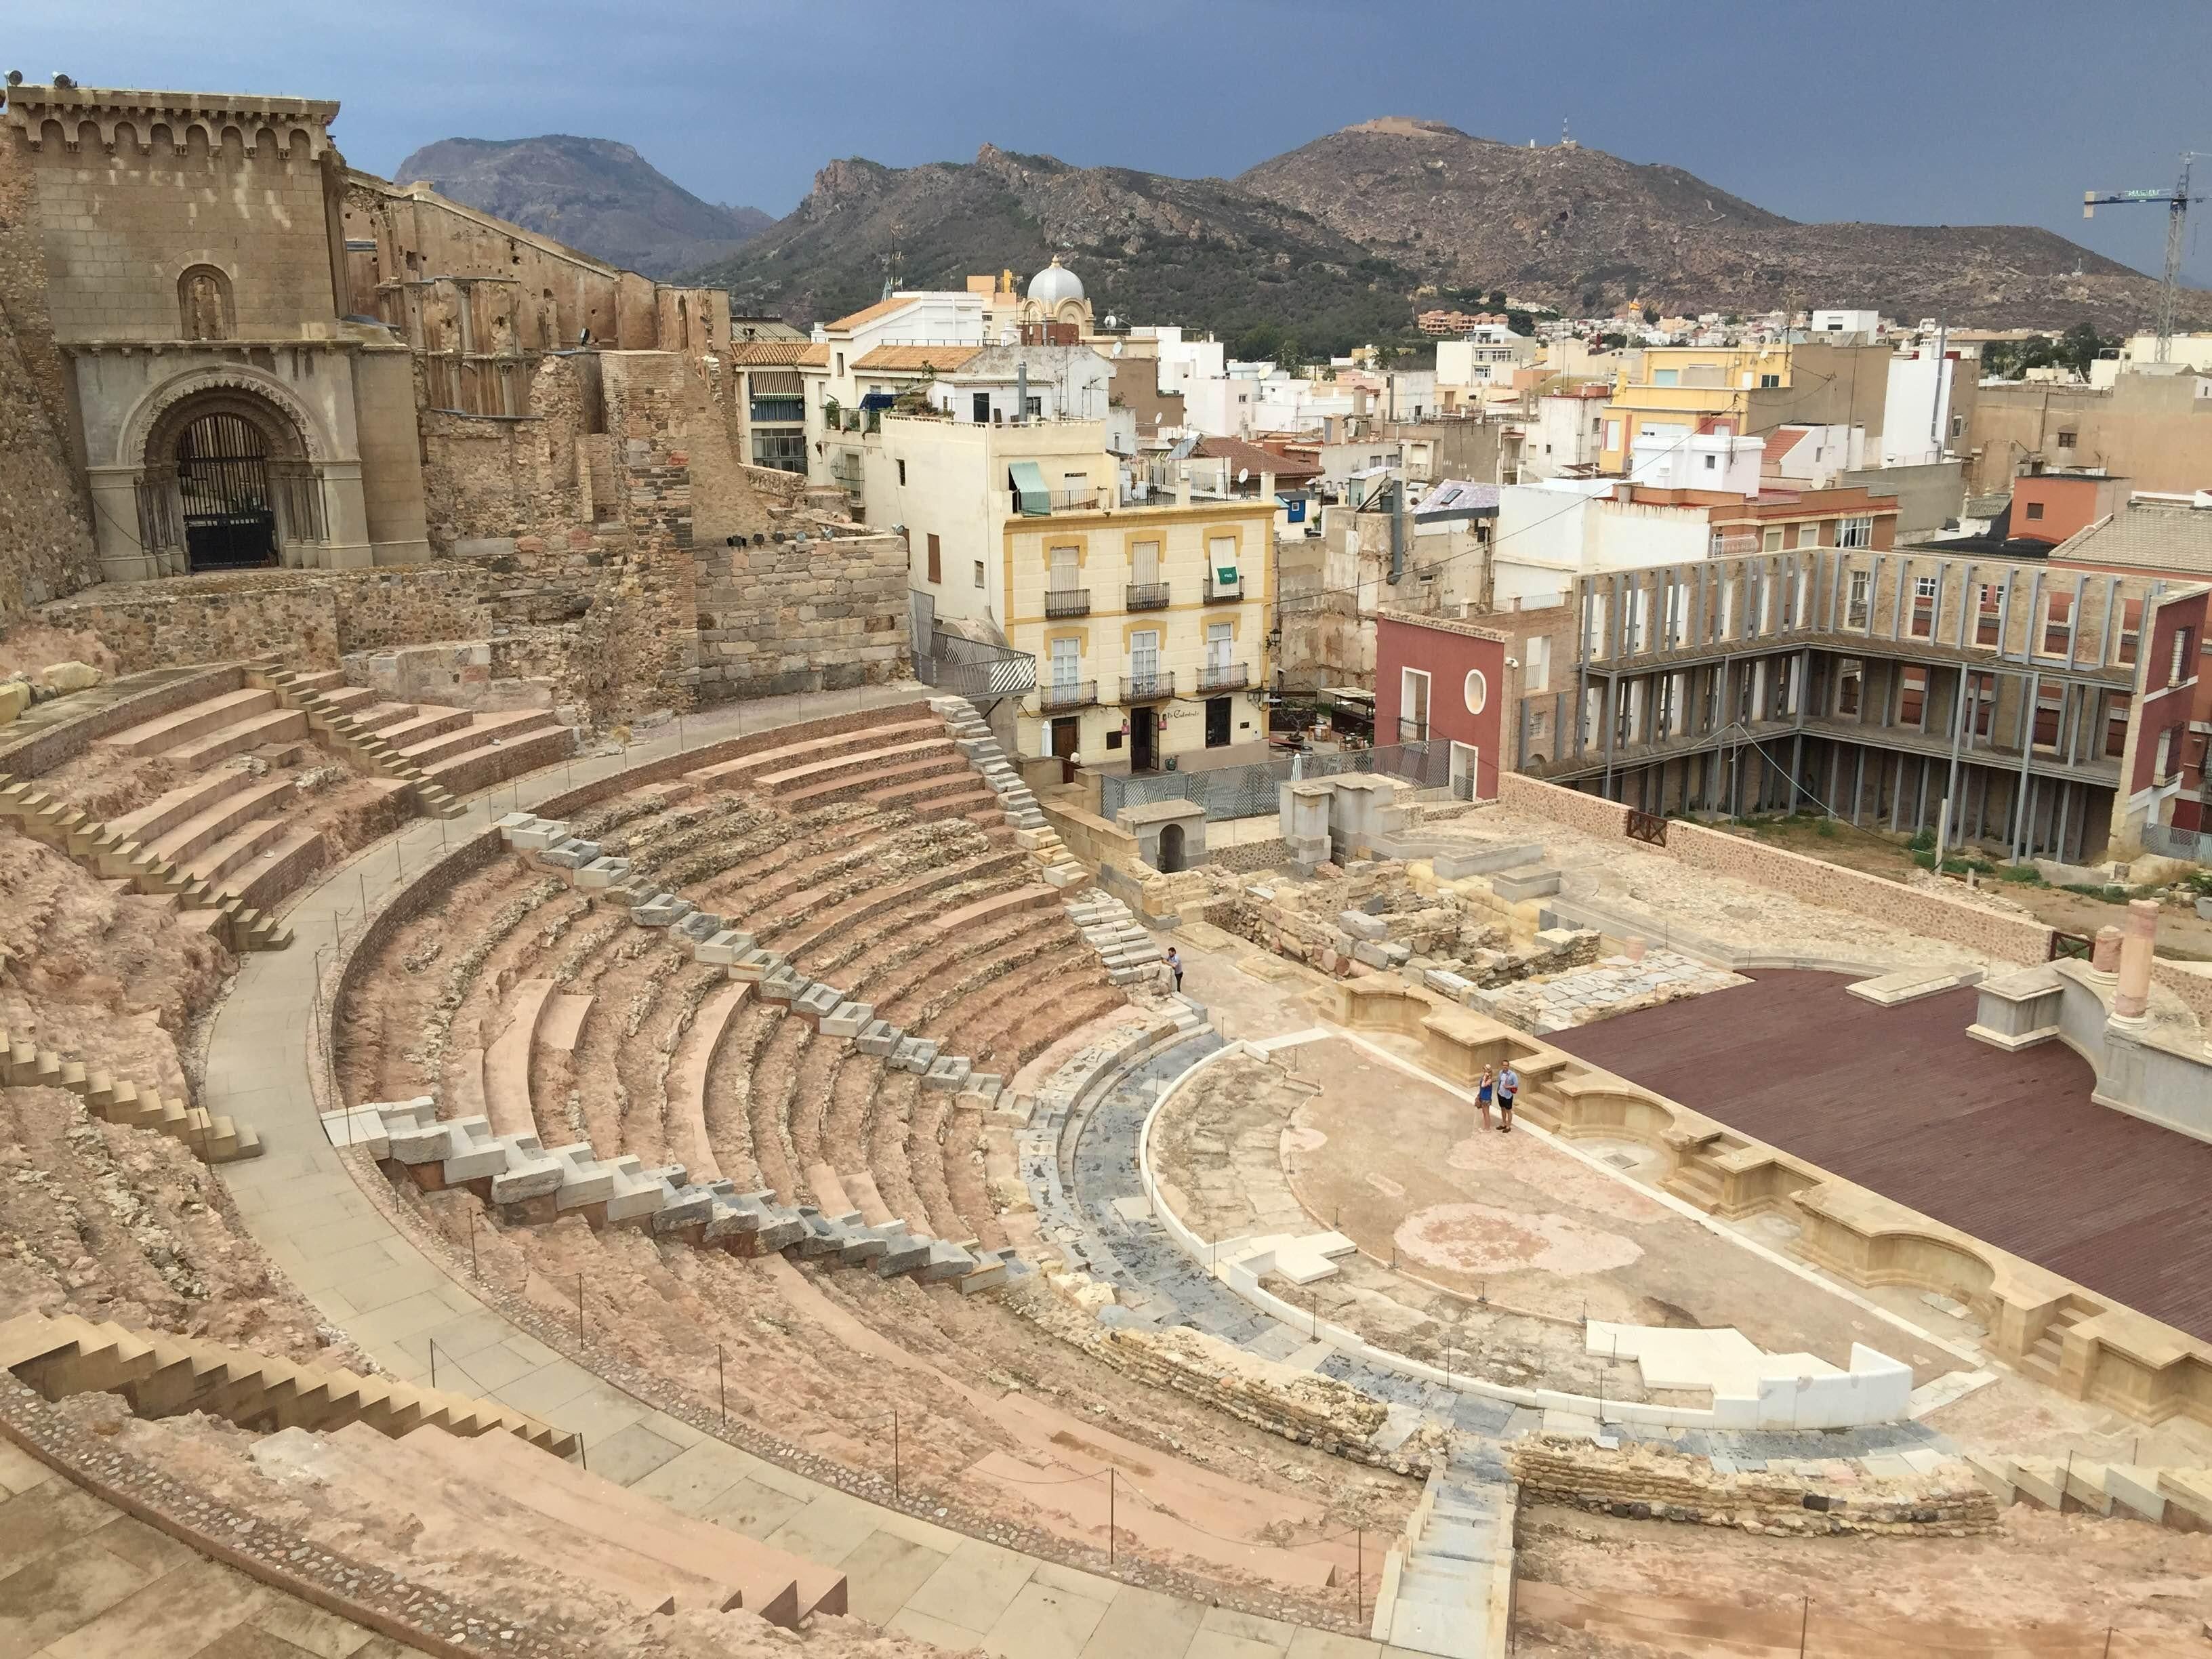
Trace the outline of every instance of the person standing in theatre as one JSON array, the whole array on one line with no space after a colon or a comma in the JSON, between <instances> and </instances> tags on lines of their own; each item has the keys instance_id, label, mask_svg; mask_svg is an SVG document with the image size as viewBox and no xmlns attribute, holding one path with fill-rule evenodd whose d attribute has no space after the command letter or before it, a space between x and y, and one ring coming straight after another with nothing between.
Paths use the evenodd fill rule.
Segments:
<instances>
[{"instance_id":1,"label":"person standing in theatre","mask_svg":"<svg viewBox=\"0 0 2212 1659\"><path fill-rule=\"evenodd\" d=\"M1492 1127L1491 1113L1495 1085L1495 1077L1492 1067L1486 1064L1478 1079L1477 1097L1482 1127L1486 1129Z\"/></svg>"},{"instance_id":2,"label":"person standing in theatre","mask_svg":"<svg viewBox=\"0 0 2212 1659\"><path fill-rule=\"evenodd\" d=\"M1496 1093L1501 1119L1500 1132L1510 1133L1512 1128L1512 1113L1520 1083L1517 1073L1509 1060L1499 1073L1497 1080Z\"/></svg>"}]
</instances>

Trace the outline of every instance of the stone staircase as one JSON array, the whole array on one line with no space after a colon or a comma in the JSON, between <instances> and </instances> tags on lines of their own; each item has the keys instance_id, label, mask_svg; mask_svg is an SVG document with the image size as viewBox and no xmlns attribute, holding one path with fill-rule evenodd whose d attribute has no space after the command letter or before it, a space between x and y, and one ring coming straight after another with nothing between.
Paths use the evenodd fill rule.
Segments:
<instances>
[{"instance_id":1,"label":"stone staircase","mask_svg":"<svg viewBox=\"0 0 2212 1659\"><path fill-rule=\"evenodd\" d=\"M1087 872L1048 823L1036 800L971 704L963 698L933 698L928 706L945 720L958 749L993 790L1019 846L1042 866L1042 878L1055 888L1068 889L1090 879ZM1146 979L1163 954L1147 931L1122 902L1094 886L1064 904L1068 914L1104 965L1113 983L1125 986Z\"/></svg>"},{"instance_id":2,"label":"stone staircase","mask_svg":"<svg viewBox=\"0 0 2212 1659\"><path fill-rule=\"evenodd\" d=\"M259 1157L264 1148L254 1131L228 1117L162 1097L159 1090L115 1079L109 1073L40 1048L30 1036L0 1027L0 1081L15 1087L46 1086L67 1090L83 1097L92 1115L106 1121L166 1133L210 1164Z\"/></svg>"},{"instance_id":3,"label":"stone staircase","mask_svg":"<svg viewBox=\"0 0 2212 1659\"><path fill-rule=\"evenodd\" d=\"M1508 1650L1514 1571L1514 1531L1517 1490L1497 1472L1455 1459L1431 1472L1401 1538L1386 1557L1371 1631L1374 1639L1400 1649L1458 1659L1502 1659Z\"/></svg>"},{"instance_id":4,"label":"stone staircase","mask_svg":"<svg viewBox=\"0 0 2212 1659\"><path fill-rule=\"evenodd\" d=\"M284 949L294 937L276 918L246 903L241 896L194 875L120 829L105 823L52 797L29 782L0 775L0 818L102 879L128 882L131 891L155 896L171 896L187 911L205 914L207 931L234 951Z\"/></svg>"},{"instance_id":5,"label":"stone staircase","mask_svg":"<svg viewBox=\"0 0 2212 1659\"><path fill-rule=\"evenodd\" d=\"M1016 843L1041 866L1042 879L1056 889L1067 889L1088 880L1088 875L1046 821L1032 792L1026 786L971 703L963 697L941 697L930 700L928 708L944 720L954 740L953 746L981 776L995 798L1005 821L1014 831Z\"/></svg>"},{"instance_id":6,"label":"stone staircase","mask_svg":"<svg viewBox=\"0 0 2212 1659\"><path fill-rule=\"evenodd\" d=\"M2160 1468L2073 1458L2017 1457L1997 1454L1968 1454L1964 1460L1977 1479L2004 1504L2023 1503L2047 1509L2133 1519L2179 1531L2212 1532L2212 1469Z\"/></svg>"},{"instance_id":7,"label":"stone staircase","mask_svg":"<svg viewBox=\"0 0 2212 1659\"><path fill-rule=\"evenodd\" d=\"M0 1366L51 1401L93 1391L120 1394L140 1417L158 1418L198 1411L222 1417L240 1427L265 1431L293 1427L327 1431L357 1422L393 1438L427 1425L467 1437L498 1431L564 1459L576 1450L578 1437L493 1403L336 1367L310 1366L202 1340L67 1316L23 1314L0 1324Z\"/></svg>"},{"instance_id":8,"label":"stone staircase","mask_svg":"<svg viewBox=\"0 0 2212 1659\"><path fill-rule=\"evenodd\" d=\"M392 779L409 789L419 810L426 816L452 819L465 811L459 797L558 760L574 752L574 734L542 708L488 714L463 708L382 702L367 688L348 687L339 671L293 672L264 661L248 667L248 683L298 713L307 729L365 771Z\"/></svg>"}]
</instances>

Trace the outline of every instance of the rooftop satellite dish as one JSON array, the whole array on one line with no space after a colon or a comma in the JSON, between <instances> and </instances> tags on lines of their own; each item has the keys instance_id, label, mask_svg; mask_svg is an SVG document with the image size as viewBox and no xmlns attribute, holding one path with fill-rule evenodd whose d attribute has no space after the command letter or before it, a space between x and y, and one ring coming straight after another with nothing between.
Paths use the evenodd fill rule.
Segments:
<instances>
[{"instance_id":1,"label":"rooftop satellite dish","mask_svg":"<svg viewBox=\"0 0 2212 1659\"><path fill-rule=\"evenodd\" d=\"M1118 340L1114 343L1110 354L1113 358L1119 359L1123 354L1123 343Z\"/></svg>"},{"instance_id":2,"label":"rooftop satellite dish","mask_svg":"<svg viewBox=\"0 0 2212 1659\"><path fill-rule=\"evenodd\" d=\"M1240 468L1237 476L1237 481L1240 485L1249 481L1250 475L1249 468Z\"/></svg>"}]
</instances>

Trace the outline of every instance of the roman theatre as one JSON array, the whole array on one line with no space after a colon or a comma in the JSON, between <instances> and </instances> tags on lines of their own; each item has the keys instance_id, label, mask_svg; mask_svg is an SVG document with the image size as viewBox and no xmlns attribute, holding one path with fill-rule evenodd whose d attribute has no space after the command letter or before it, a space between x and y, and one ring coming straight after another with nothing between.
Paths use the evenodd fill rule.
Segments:
<instances>
[{"instance_id":1,"label":"roman theatre","mask_svg":"<svg viewBox=\"0 0 2212 1659\"><path fill-rule=\"evenodd\" d=\"M2160 940L2164 899L2121 896L2084 939L1958 882L1895 883L1519 775L1474 801L1420 756L1317 752L1274 781L1274 812L1223 821L1182 798L1106 812L1097 775L1012 750L1008 658L915 630L903 539L734 456L726 297L663 288L340 162L320 103L30 87L14 90L0 207L1 359L33 383L0 448L42 481L14 495L0 652L0 1652L250 1655L1078 1655L1091 1659L1379 1659L1385 1655L2196 1653L2212 1610L2211 977ZM228 168L293 204L280 274L162 216ZM114 257L98 294L49 274L125 204L167 264ZM1479 1081L1510 1066L1522 1085L1510 1134L1485 1115Z\"/></svg>"}]
</instances>

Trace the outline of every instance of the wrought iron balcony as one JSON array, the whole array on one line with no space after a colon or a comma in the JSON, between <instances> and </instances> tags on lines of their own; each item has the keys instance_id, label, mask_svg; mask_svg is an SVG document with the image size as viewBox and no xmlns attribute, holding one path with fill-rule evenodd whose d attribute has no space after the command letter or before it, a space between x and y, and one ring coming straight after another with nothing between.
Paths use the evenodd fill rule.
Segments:
<instances>
[{"instance_id":1,"label":"wrought iron balcony","mask_svg":"<svg viewBox=\"0 0 2212 1659\"><path fill-rule=\"evenodd\" d=\"M1175 675L1170 671L1154 671L1146 673L1125 677L1121 681L1121 702L1126 705L1167 699L1173 696Z\"/></svg>"},{"instance_id":2,"label":"wrought iron balcony","mask_svg":"<svg viewBox=\"0 0 2212 1659\"><path fill-rule=\"evenodd\" d=\"M1170 586L1164 581L1147 584L1133 584L1127 586L1125 592L1125 609L1131 612L1166 608L1170 603Z\"/></svg>"},{"instance_id":3,"label":"wrought iron balcony","mask_svg":"<svg viewBox=\"0 0 2212 1659\"><path fill-rule=\"evenodd\" d=\"M1245 595L1240 573L1235 580L1226 583L1220 582L1210 569L1205 579L1202 598L1205 603L1231 603L1241 601Z\"/></svg>"},{"instance_id":4,"label":"wrought iron balcony","mask_svg":"<svg viewBox=\"0 0 2212 1659\"><path fill-rule=\"evenodd\" d=\"M1202 666L1199 671L1198 689L1202 692L1217 692L1242 689L1249 683L1250 672L1249 663L1231 663Z\"/></svg>"},{"instance_id":5,"label":"wrought iron balcony","mask_svg":"<svg viewBox=\"0 0 2212 1659\"><path fill-rule=\"evenodd\" d=\"M1094 704L1097 700L1096 681L1057 681L1047 680L1037 687L1038 706L1042 712L1057 712Z\"/></svg>"},{"instance_id":6,"label":"wrought iron balcony","mask_svg":"<svg viewBox=\"0 0 2212 1659\"><path fill-rule=\"evenodd\" d=\"M1086 589L1048 589L1044 600L1045 614L1049 618L1070 617L1087 615L1091 609L1090 591Z\"/></svg>"}]
</instances>

